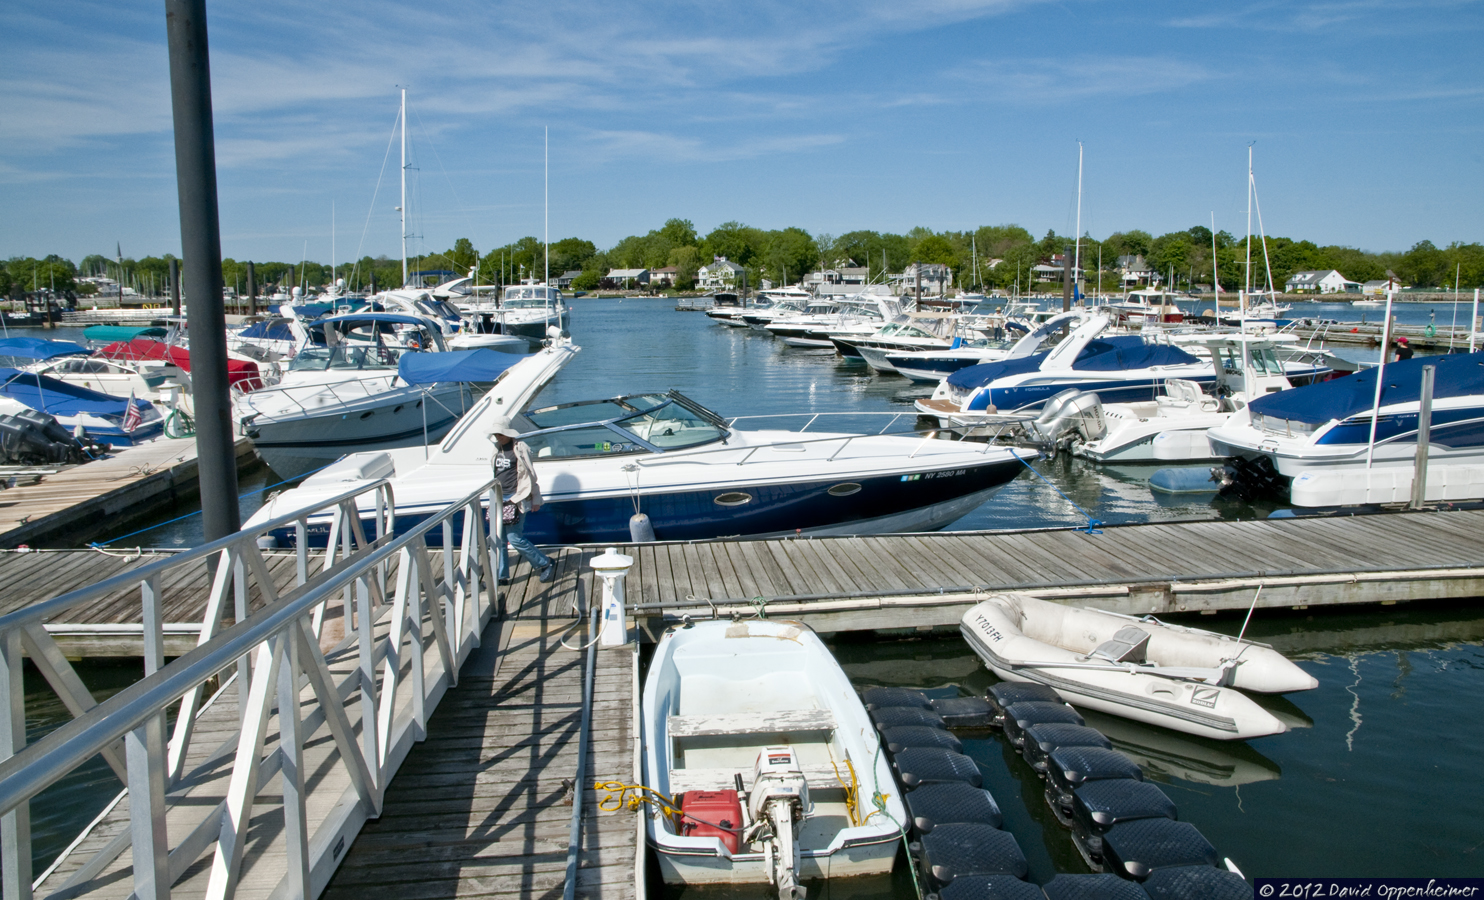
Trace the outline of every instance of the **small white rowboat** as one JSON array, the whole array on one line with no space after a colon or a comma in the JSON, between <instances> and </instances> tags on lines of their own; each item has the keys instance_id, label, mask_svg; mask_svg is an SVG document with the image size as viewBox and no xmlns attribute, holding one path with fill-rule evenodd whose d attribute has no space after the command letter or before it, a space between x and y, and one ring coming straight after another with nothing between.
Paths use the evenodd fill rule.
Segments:
<instances>
[{"instance_id":1,"label":"small white rowboat","mask_svg":"<svg viewBox=\"0 0 1484 900\"><path fill-rule=\"evenodd\" d=\"M1268 646L1219 634L1163 623L1151 617L1139 618L1052 603L1019 593L996 594L970 609L961 620L961 631L972 648L997 675L1011 681L1046 683L1072 704L1209 738L1240 740L1287 731L1283 722L1235 688L1267 693L1307 690L1317 686L1317 680Z\"/></svg>"}]
</instances>

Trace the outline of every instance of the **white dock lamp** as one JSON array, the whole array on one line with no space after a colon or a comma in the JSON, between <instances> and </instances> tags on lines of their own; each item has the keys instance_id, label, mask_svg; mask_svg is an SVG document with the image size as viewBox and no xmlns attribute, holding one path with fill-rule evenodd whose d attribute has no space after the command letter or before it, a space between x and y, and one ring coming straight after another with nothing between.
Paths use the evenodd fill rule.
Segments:
<instances>
[{"instance_id":1,"label":"white dock lamp","mask_svg":"<svg viewBox=\"0 0 1484 900\"><path fill-rule=\"evenodd\" d=\"M600 629L600 642L602 646L619 646L627 643L627 636L624 600L624 580L633 563L633 558L616 552L616 548L610 547L602 554L592 559L589 564L602 581L602 621Z\"/></svg>"}]
</instances>

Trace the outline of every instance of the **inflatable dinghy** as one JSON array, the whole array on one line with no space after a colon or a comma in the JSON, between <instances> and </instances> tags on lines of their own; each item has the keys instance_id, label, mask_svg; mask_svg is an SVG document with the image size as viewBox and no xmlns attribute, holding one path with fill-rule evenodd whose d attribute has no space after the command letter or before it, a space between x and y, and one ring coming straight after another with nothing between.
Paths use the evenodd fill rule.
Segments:
<instances>
[{"instance_id":1,"label":"inflatable dinghy","mask_svg":"<svg viewBox=\"0 0 1484 900\"><path fill-rule=\"evenodd\" d=\"M969 610L960 623L964 637L989 668L1005 680L1047 684L1072 704L1195 735L1224 740L1240 740L1287 731L1283 722L1235 688L1271 693L1314 689L1318 681L1268 646L1159 621L1151 617L1138 618L1051 603L1018 592L993 595Z\"/></svg>"}]
</instances>

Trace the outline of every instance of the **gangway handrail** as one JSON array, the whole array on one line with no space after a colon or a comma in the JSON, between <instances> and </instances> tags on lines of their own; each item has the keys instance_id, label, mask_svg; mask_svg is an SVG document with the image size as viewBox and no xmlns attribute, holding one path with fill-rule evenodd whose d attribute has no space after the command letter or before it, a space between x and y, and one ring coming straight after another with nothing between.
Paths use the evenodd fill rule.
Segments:
<instances>
[{"instance_id":1,"label":"gangway handrail","mask_svg":"<svg viewBox=\"0 0 1484 900\"><path fill-rule=\"evenodd\" d=\"M202 854L214 851L206 897L231 898L244 872L255 800L268 778L280 778L283 787L282 868L268 867L278 884L261 886L305 898L319 895L364 820L379 814L386 785L413 743L426 738L428 714L447 689L493 615L497 595L492 553L498 551L504 526L498 513L485 518L483 510L499 510L504 498L496 478L397 537L386 479L344 492L321 503L46 602L52 613L133 583L141 585L146 677L101 703L95 703L36 617L47 614L31 610L0 617L0 686L13 701L0 727L0 804L5 900L28 900L35 885L31 884L29 800L99 753L128 785L130 825L71 875L63 890L98 877L126 847L133 846L134 896L143 900L169 897L170 887ZM200 769L181 779L204 682L237 666L241 727L222 749L237 745L224 799L192 796ZM219 556L199 646L164 666L159 583L165 569L212 559ZM23 646L77 717L29 746L25 746L19 685ZM320 726L328 726L347 787L326 818L310 823L304 750ZM300 554L297 583L281 595L255 541L259 535L293 524ZM343 597L347 637L334 650L354 650L349 671L335 676L320 645L325 607ZM324 566L311 580L307 574L305 522L328 507L337 509ZM357 496L377 493L377 539L368 542L355 506ZM435 578L426 535L442 527L444 570ZM229 593L237 599L237 623L216 632ZM187 830L166 827L166 812L202 819ZM248 574L266 604L248 616ZM165 741L167 709L181 699L173 739ZM455 554L454 525L461 514L463 535ZM279 739L269 742L269 720L277 717ZM315 779L323 786L325 763L315 763ZM395 560L394 591L385 583ZM358 703L358 729L347 713Z\"/></svg>"}]
</instances>

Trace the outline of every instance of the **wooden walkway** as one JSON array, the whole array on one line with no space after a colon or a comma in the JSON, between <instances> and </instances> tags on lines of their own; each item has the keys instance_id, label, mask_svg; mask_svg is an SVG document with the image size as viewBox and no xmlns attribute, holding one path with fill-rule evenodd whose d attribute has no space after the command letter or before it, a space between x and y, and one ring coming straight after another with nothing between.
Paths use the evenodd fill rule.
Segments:
<instances>
[{"instance_id":1,"label":"wooden walkway","mask_svg":"<svg viewBox=\"0 0 1484 900\"><path fill-rule=\"evenodd\" d=\"M0 492L0 548L12 548L22 544L37 546L65 539L69 547L94 538L160 506L198 495L196 446L194 439L161 438L119 451L105 458L45 475L39 483L19 485ZM234 448L240 465L254 454L250 440L240 437Z\"/></svg>"}]
</instances>

